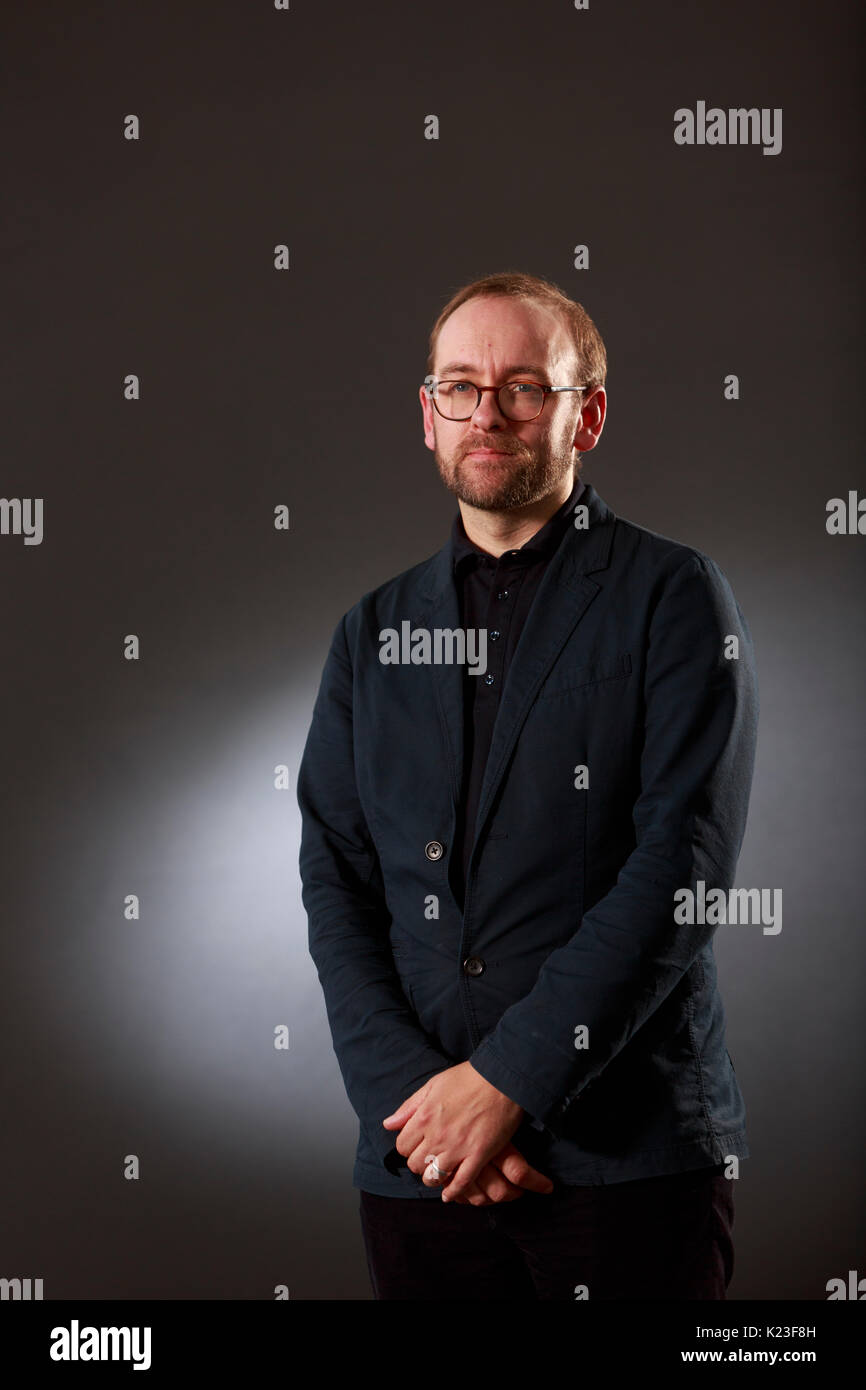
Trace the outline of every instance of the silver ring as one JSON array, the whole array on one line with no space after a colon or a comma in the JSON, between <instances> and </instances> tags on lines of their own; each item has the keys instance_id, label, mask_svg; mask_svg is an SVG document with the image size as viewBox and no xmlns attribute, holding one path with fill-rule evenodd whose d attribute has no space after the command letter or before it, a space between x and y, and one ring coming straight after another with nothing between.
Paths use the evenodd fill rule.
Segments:
<instances>
[{"instance_id":1,"label":"silver ring","mask_svg":"<svg viewBox=\"0 0 866 1390\"><path fill-rule=\"evenodd\" d=\"M425 1163L428 1167L433 1169L434 1175L438 1182L451 1175L438 1167L436 1155L428 1154L425 1158Z\"/></svg>"}]
</instances>

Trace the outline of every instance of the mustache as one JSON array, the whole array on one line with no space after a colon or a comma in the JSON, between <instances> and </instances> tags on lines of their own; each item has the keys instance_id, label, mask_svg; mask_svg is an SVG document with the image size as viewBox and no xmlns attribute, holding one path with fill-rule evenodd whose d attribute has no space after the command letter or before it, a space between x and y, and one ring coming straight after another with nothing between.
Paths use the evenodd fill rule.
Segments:
<instances>
[{"instance_id":1,"label":"mustache","mask_svg":"<svg viewBox=\"0 0 866 1390\"><path fill-rule=\"evenodd\" d=\"M512 447L505 441L501 439L486 440L482 439L475 439L466 442L462 451L462 456L464 457L475 450L488 449L504 453L513 454L524 453L523 446Z\"/></svg>"}]
</instances>

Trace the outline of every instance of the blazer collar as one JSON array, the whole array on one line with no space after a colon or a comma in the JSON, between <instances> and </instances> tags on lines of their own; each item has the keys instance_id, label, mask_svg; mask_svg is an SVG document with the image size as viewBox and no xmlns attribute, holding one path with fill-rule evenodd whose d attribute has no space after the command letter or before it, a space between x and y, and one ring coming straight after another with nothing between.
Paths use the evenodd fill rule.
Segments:
<instances>
[{"instance_id":1,"label":"blazer collar","mask_svg":"<svg viewBox=\"0 0 866 1390\"><path fill-rule=\"evenodd\" d=\"M578 505L587 507L588 517L586 529L577 529L573 525L564 529L549 565L548 572L555 566L561 583L567 586L579 576L607 568L615 514L590 484L584 483ZM448 590L453 589L457 603L452 574L455 557L455 529L453 525L448 541L432 558L422 588L422 596L425 601L446 602ZM567 507L574 506L570 498Z\"/></svg>"}]
</instances>

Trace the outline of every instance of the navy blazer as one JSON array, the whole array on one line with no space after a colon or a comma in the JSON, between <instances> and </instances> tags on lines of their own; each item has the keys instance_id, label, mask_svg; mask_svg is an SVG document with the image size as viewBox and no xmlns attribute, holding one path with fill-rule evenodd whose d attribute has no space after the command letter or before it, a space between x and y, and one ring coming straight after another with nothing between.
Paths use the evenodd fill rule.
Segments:
<instances>
[{"instance_id":1,"label":"navy blazer","mask_svg":"<svg viewBox=\"0 0 866 1390\"><path fill-rule=\"evenodd\" d=\"M461 625L450 545L362 597L336 625L297 779L302 823L300 866L311 951L323 989L336 1056L360 1126L353 1185L380 1195L441 1198L409 1170L381 1121L437 1072L464 1060L527 1112L512 1140L531 1163L558 1183L601 1184L677 1172L748 1155L743 1100L728 1052L709 924L678 924L676 890L732 887L745 826L755 751L758 701L751 637L725 574L703 553L622 519L587 485L588 527L569 526L547 567L507 673L484 778L462 913L449 885L449 866L462 773L464 668L456 664L382 664L380 635L384 629L456 629Z\"/></svg>"}]
</instances>

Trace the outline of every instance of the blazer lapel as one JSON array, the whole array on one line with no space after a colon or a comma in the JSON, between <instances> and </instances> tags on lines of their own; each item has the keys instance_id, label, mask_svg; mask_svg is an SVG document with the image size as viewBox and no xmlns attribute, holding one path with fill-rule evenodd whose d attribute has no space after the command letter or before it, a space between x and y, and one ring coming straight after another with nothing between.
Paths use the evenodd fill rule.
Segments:
<instances>
[{"instance_id":1,"label":"blazer lapel","mask_svg":"<svg viewBox=\"0 0 866 1390\"><path fill-rule=\"evenodd\" d=\"M590 509L588 530L569 528L548 564L511 661L496 718L480 796L476 828L480 834L525 719L538 690L601 587L589 574L607 567L615 517L589 485L580 500Z\"/></svg>"},{"instance_id":2,"label":"blazer lapel","mask_svg":"<svg viewBox=\"0 0 866 1390\"><path fill-rule=\"evenodd\" d=\"M569 528L547 566L512 659L497 714L481 792L473 854L517 738L536 693L562 649L601 587L589 575L608 566L615 515L589 483L581 497L581 505L588 506L588 529ZM432 666L432 676L449 765L453 805L457 808L462 788L464 752L463 666L444 664ZM452 570L452 554L450 541L433 558L416 623L421 627L454 629L461 626L458 596Z\"/></svg>"}]
</instances>

